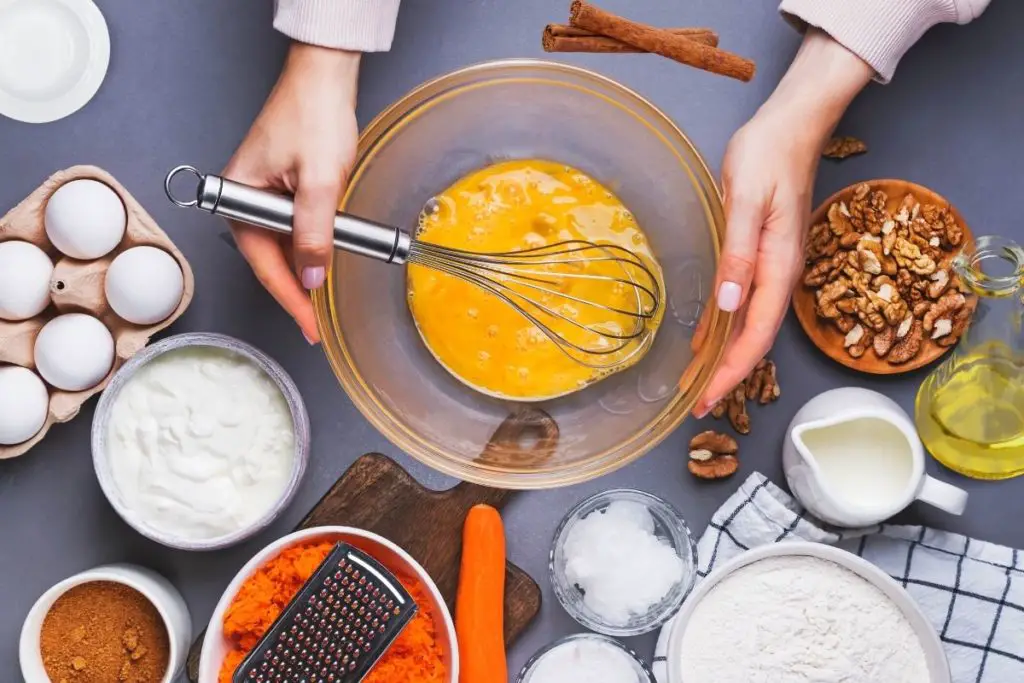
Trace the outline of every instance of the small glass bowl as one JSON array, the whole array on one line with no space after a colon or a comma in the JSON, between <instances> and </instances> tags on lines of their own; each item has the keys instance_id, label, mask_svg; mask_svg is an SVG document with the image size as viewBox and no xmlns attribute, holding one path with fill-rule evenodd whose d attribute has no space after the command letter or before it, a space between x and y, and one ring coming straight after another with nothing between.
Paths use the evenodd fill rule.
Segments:
<instances>
[{"instance_id":1,"label":"small glass bowl","mask_svg":"<svg viewBox=\"0 0 1024 683\"><path fill-rule=\"evenodd\" d=\"M579 640L591 640L606 643L626 653L634 663L638 683L658 683L651 670L635 652L613 638L595 633L580 633L564 637L553 642L537 651L526 663L516 679L516 683L529 683L537 665L543 657L553 650L567 643Z\"/></svg>"},{"instance_id":2,"label":"small glass bowl","mask_svg":"<svg viewBox=\"0 0 1024 683\"><path fill-rule=\"evenodd\" d=\"M565 517L556 530L549 558L550 579L556 596L567 613L586 628L609 636L629 637L651 632L664 624L676 613L694 585L696 573L696 550L692 536L682 516L672 505L654 495L634 489L612 489L594 495L581 501ZM566 578L564 548L568 534L575 523L592 513L606 509L612 502L627 501L643 504L653 516L656 536L668 541L684 564L684 576L658 604L654 605L644 614L632 617L625 625L609 624L585 604L583 591Z\"/></svg>"}]
</instances>

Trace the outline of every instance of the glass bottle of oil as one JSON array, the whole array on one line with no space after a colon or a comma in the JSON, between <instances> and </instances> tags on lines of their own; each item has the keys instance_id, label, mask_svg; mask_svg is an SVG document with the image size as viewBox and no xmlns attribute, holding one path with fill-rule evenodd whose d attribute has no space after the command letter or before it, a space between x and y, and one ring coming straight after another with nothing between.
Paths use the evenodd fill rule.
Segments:
<instances>
[{"instance_id":1,"label":"glass bottle of oil","mask_svg":"<svg viewBox=\"0 0 1024 683\"><path fill-rule=\"evenodd\" d=\"M970 477L985 479L1002 479L1024 474L1024 311L1024 249L1011 241L996 237L979 237L973 247L967 247L954 259L953 268L965 287L978 296L977 306L970 326L949 358L928 376L920 388L916 400L916 422L922 441L935 458L948 467Z\"/></svg>"}]
</instances>

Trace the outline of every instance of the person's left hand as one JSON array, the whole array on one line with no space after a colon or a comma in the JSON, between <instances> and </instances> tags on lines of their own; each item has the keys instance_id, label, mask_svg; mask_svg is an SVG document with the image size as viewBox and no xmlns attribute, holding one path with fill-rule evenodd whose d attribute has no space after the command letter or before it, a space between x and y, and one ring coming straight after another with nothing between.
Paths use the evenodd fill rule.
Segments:
<instances>
[{"instance_id":1,"label":"person's left hand","mask_svg":"<svg viewBox=\"0 0 1024 683\"><path fill-rule=\"evenodd\" d=\"M803 246L820 146L816 138L808 140L793 134L794 128L787 112L766 107L734 135L722 164L727 223L722 256L716 276L716 302L719 309L728 312L739 312L721 364L694 412L697 417L705 415L716 402L744 379L771 347L784 318L792 291L803 267ZM703 344L707 329L703 324L694 338L695 349Z\"/></svg>"},{"instance_id":2,"label":"person's left hand","mask_svg":"<svg viewBox=\"0 0 1024 683\"><path fill-rule=\"evenodd\" d=\"M823 146L854 97L867 85L874 73L870 66L829 36L817 29L809 29L789 70L767 102L731 140L723 162L726 226L723 251L716 276L714 304L722 311L739 313L719 368L693 411L696 417L703 417L712 407L743 380L770 349L786 314L794 287L802 271L804 241L809 218L814 179ZM702 346L707 332L708 310L692 341L695 350Z\"/></svg>"}]
</instances>

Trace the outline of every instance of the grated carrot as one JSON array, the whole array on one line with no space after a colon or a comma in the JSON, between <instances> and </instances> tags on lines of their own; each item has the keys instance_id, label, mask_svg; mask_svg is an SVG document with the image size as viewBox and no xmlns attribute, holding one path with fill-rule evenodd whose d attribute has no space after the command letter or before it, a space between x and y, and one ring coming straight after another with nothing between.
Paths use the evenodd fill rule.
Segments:
<instances>
[{"instance_id":1,"label":"grated carrot","mask_svg":"<svg viewBox=\"0 0 1024 683\"><path fill-rule=\"evenodd\" d=\"M335 546L335 540L303 544L287 549L261 567L243 583L225 613L222 632L232 645L220 667L218 683L231 683L232 676L247 654L252 649ZM437 641L433 618L429 611L430 600L426 591L417 581L399 577L419 607L418 612L366 677L363 683L445 683L447 674L441 646Z\"/></svg>"},{"instance_id":2,"label":"grated carrot","mask_svg":"<svg viewBox=\"0 0 1024 683\"><path fill-rule=\"evenodd\" d=\"M445 683L447 672L443 659L443 651L437 640L434 622L429 610L430 601L425 590L419 583L400 577L402 583L412 596L419 609L414 617L366 677L362 683Z\"/></svg>"}]
</instances>

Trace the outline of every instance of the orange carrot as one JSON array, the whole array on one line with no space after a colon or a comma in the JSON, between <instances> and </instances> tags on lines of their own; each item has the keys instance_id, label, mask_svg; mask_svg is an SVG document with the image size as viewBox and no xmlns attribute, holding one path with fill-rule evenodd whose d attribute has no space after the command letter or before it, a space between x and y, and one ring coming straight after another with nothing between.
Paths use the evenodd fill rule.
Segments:
<instances>
[{"instance_id":1,"label":"orange carrot","mask_svg":"<svg viewBox=\"0 0 1024 683\"><path fill-rule=\"evenodd\" d=\"M481 503L471 508L465 520L455 622L460 658L460 670L459 683L507 683L507 665L503 634L503 615L506 554L504 533L501 518L497 510Z\"/></svg>"}]
</instances>

